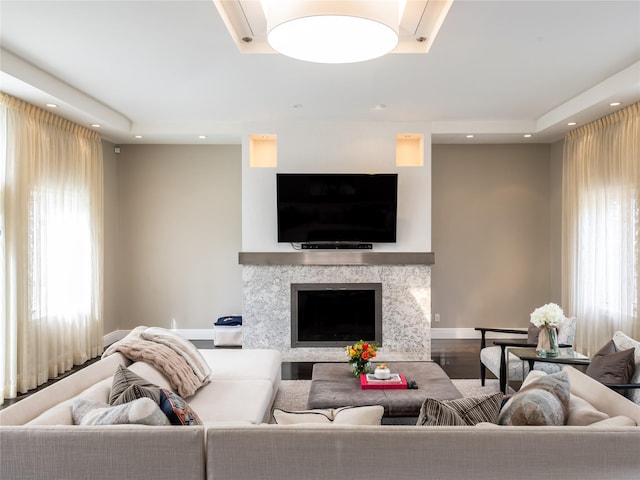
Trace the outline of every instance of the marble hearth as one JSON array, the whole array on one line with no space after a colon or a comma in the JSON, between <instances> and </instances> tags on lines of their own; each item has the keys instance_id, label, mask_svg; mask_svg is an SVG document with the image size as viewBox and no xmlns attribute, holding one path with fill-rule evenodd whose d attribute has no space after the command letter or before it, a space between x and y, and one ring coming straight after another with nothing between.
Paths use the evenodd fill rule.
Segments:
<instances>
[{"instance_id":1,"label":"marble hearth","mask_svg":"<svg viewBox=\"0 0 640 480\"><path fill-rule=\"evenodd\" d=\"M377 361L406 360L431 360L431 293L430 266L433 262L433 253L317 252L275 253L240 253L243 283L243 348L274 348L282 352L284 361L346 361L345 351L338 347L319 347L291 348L291 283L382 283L382 344Z\"/></svg>"}]
</instances>

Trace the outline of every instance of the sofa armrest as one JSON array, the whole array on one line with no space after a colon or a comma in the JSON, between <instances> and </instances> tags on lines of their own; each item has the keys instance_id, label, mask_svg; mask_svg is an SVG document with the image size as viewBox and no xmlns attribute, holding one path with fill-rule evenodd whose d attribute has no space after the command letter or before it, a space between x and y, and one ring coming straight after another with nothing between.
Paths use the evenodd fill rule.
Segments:
<instances>
[{"instance_id":1,"label":"sofa armrest","mask_svg":"<svg viewBox=\"0 0 640 480\"><path fill-rule=\"evenodd\" d=\"M163 426L114 425L110 426L3 426L0 430L0 444L2 448L2 461L0 465L0 479L25 479L46 478L72 480L111 480L115 479L140 480L149 479L180 480L202 480L205 476L204 428L200 426Z\"/></svg>"},{"instance_id":2,"label":"sofa armrest","mask_svg":"<svg viewBox=\"0 0 640 480\"><path fill-rule=\"evenodd\" d=\"M597 409L611 416L623 415L632 418L640 426L640 406L594 379L571 366L566 366L562 369L569 374L571 394L579 396L590 403Z\"/></svg>"}]
</instances>

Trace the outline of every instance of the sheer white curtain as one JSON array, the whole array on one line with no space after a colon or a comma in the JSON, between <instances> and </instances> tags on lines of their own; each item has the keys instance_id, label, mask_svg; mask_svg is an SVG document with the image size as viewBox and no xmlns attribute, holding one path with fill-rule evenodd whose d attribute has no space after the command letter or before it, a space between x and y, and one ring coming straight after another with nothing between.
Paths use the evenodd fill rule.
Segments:
<instances>
[{"instance_id":1,"label":"sheer white curtain","mask_svg":"<svg viewBox=\"0 0 640 480\"><path fill-rule=\"evenodd\" d=\"M608 341L617 329L635 338L640 338L640 325L638 315L639 284L640 190L640 102L618 112L571 132L565 139L563 169L563 302L570 316L577 316L576 345L578 350L591 356Z\"/></svg>"},{"instance_id":2,"label":"sheer white curtain","mask_svg":"<svg viewBox=\"0 0 640 480\"><path fill-rule=\"evenodd\" d=\"M98 134L5 94L0 94L0 189L0 254L2 298L0 304L0 378L2 385L0 400L13 397L37 386L102 352L103 177L101 140Z\"/></svg>"}]
</instances>

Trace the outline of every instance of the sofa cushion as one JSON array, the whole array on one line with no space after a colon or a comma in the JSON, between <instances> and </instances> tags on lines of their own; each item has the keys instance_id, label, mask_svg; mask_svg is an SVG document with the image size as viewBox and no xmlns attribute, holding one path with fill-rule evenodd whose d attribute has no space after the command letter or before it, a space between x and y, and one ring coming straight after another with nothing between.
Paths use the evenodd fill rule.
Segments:
<instances>
[{"instance_id":1,"label":"sofa cushion","mask_svg":"<svg viewBox=\"0 0 640 480\"><path fill-rule=\"evenodd\" d=\"M563 425L567 422L569 409L570 387L568 374L562 371L557 373L543 376L521 388L506 404L500 413L498 423L502 425Z\"/></svg>"},{"instance_id":2,"label":"sofa cushion","mask_svg":"<svg viewBox=\"0 0 640 480\"><path fill-rule=\"evenodd\" d=\"M202 388L193 396L188 399L190 405L197 414L204 425L209 426L213 424L228 423L244 423L259 424L269 421L271 414L271 408L275 395L274 386L270 381L264 380L219 381L213 380L210 384Z\"/></svg>"},{"instance_id":3,"label":"sofa cushion","mask_svg":"<svg viewBox=\"0 0 640 480\"><path fill-rule=\"evenodd\" d=\"M431 398L425 399L420 411L417 423L418 426L425 426L448 425L454 426L473 425L483 422L496 423L498 418L503 395L499 392L496 393L443 401Z\"/></svg>"},{"instance_id":4,"label":"sofa cushion","mask_svg":"<svg viewBox=\"0 0 640 480\"><path fill-rule=\"evenodd\" d=\"M349 406L332 409L315 409L299 411L289 411L276 408L273 412L273 416L276 424L283 425L305 424L362 425L380 425L384 411L384 407L380 405L372 405L370 406Z\"/></svg>"},{"instance_id":5,"label":"sofa cushion","mask_svg":"<svg viewBox=\"0 0 640 480\"><path fill-rule=\"evenodd\" d=\"M586 371L587 375L602 383L606 384L629 383L634 373L635 368L634 355L634 348L623 350L618 350L613 340L610 340L594 355Z\"/></svg>"},{"instance_id":6,"label":"sofa cushion","mask_svg":"<svg viewBox=\"0 0 640 480\"><path fill-rule=\"evenodd\" d=\"M202 423L195 412L185 400L175 393L168 389L162 388L160 391L160 409L166 416L172 425L201 425Z\"/></svg>"},{"instance_id":7,"label":"sofa cushion","mask_svg":"<svg viewBox=\"0 0 640 480\"><path fill-rule=\"evenodd\" d=\"M141 398L125 404L113 406L102 402L80 398L74 400L72 407L72 414L75 425L103 425L126 424L163 425L167 425L169 422L166 416L160 409L158 405L151 398Z\"/></svg>"},{"instance_id":8,"label":"sofa cushion","mask_svg":"<svg viewBox=\"0 0 640 480\"><path fill-rule=\"evenodd\" d=\"M586 426L610 418L607 414L596 409L591 403L576 395L571 394L569 402L569 413L567 423L567 425L574 426Z\"/></svg>"},{"instance_id":9,"label":"sofa cushion","mask_svg":"<svg viewBox=\"0 0 640 480\"><path fill-rule=\"evenodd\" d=\"M118 405L132 401L136 399L145 397L150 398L158 405L160 401L160 390L158 386L151 383L123 366L119 365L114 375L109 398L109 404L114 405Z\"/></svg>"},{"instance_id":10,"label":"sofa cushion","mask_svg":"<svg viewBox=\"0 0 640 480\"><path fill-rule=\"evenodd\" d=\"M88 400L98 401L103 403L107 403L112 382L112 378L106 378L76 395L73 395L50 408L28 422L25 423L28 425L73 425L72 408L73 402L78 396Z\"/></svg>"},{"instance_id":11,"label":"sofa cushion","mask_svg":"<svg viewBox=\"0 0 640 480\"><path fill-rule=\"evenodd\" d=\"M632 418L622 415L618 415L590 424L589 427L598 428L621 427L632 426L636 426L637 424Z\"/></svg>"},{"instance_id":12,"label":"sofa cushion","mask_svg":"<svg viewBox=\"0 0 640 480\"><path fill-rule=\"evenodd\" d=\"M264 349L202 349L201 353L203 357L212 367L212 372L210 376L210 381L222 380L226 381L247 380L266 380L276 385L280 381L281 375L281 367L282 357L280 352L274 350Z\"/></svg>"},{"instance_id":13,"label":"sofa cushion","mask_svg":"<svg viewBox=\"0 0 640 480\"><path fill-rule=\"evenodd\" d=\"M640 342L630 337L621 331L616 331L613 336L613 340L616 346L620 350L626 350L631 348L635 348L635 371L629 383L636 383L640 384ZM640 388L635 388L633 389L629 389L625 391L625 396L637 404L640 404Z\"/></svg>"}]
</instances>

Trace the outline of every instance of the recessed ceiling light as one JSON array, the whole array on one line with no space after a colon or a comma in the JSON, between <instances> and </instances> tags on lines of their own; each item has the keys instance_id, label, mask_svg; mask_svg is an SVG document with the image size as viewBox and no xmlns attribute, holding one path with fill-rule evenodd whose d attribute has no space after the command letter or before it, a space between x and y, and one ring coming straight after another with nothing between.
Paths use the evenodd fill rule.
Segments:
<instances>
[{"instance_id":1,"label":"recessed ceiling light","mask_svg":"<svg viewBox=\"0 0 640 480\"><path fill-rule=\"evenodd\" d=\"M388 107L384 104L378 104L374 106L374 110L383 110L387 108Z\"/></svg>"},{"instance_id":2,"label":"recessed ceiling light","mask_svg":"<svg viewBox=\"0 0 640 480\"><path fill-rule=\"evenodd\" d=\"M198 139L199 138L200 139L204 139L208 138L204 135L199 135Z\"/></svg>"},{"instance_id":3,"label":"recessed ceiling light","mask_svg":"<svg viewBox=\"0 0 640 480\"><path fill-rule=\"evenodd\" d=\"M524 134L523 137L526 138L531 138L532 136L532 134Z\"/></svg>"},{"instance_id":4,"label":"recessed ceiling light","mask_svg":"<svg viewBox=\"0 0 640 480\"><path fill-rule=\"evenodd\" d=\"M102 127L101 126L100 124L91 124L91 127L98 128Z\"/></svg>"},{"instance_id":5,"label":"recessed ceiling light","mask_svg":"<svg viewBox=\"0 0 640 480\"><path fill-rule=\"evenodd\" d=\"M57 108L58 106L57 104L51 103L47 103L46 106L52 108Z\"/></svg>"},{"instance_id":6,"label":"recessed ceiling light","mask_svg":"<svg viewBox=\"0 0 640 480\"><path fill-rule=\"evenodd\" d=\"M141 135L135 135L134 138L138 139L142 139L144 137Z\"/></svg>"},{"instance_id":7,"label":"recessed ceiling light","mask_svg":"<svg viewBox=\"0 0 640 480\"><path fill-rule=\"evenodd\" d=\"M568 122L568 124L566 125L570 126L574 126L578 123L576 122Z\"/></svg>"},{"instance_id":8,"label":"recessed ceiling light","mask_svg":"<svg viewBox=\"0 0 640 480\"><path fill-rule=\"evenodd\" d=\"M476 136L472 134L468 134L467 136L466 134L466 138L473 138Z\"/></svg>"},{"instance_id":9,"label":"recessed ceiling light","mask_svg":"<svg viewBox=\"0 0 640 480\"><path fill-rule=\"evenodd\" d=\"M621 105L621 102L613 102L608 105L612 106L617 106Z\"/></svg>"}]
</instances>

